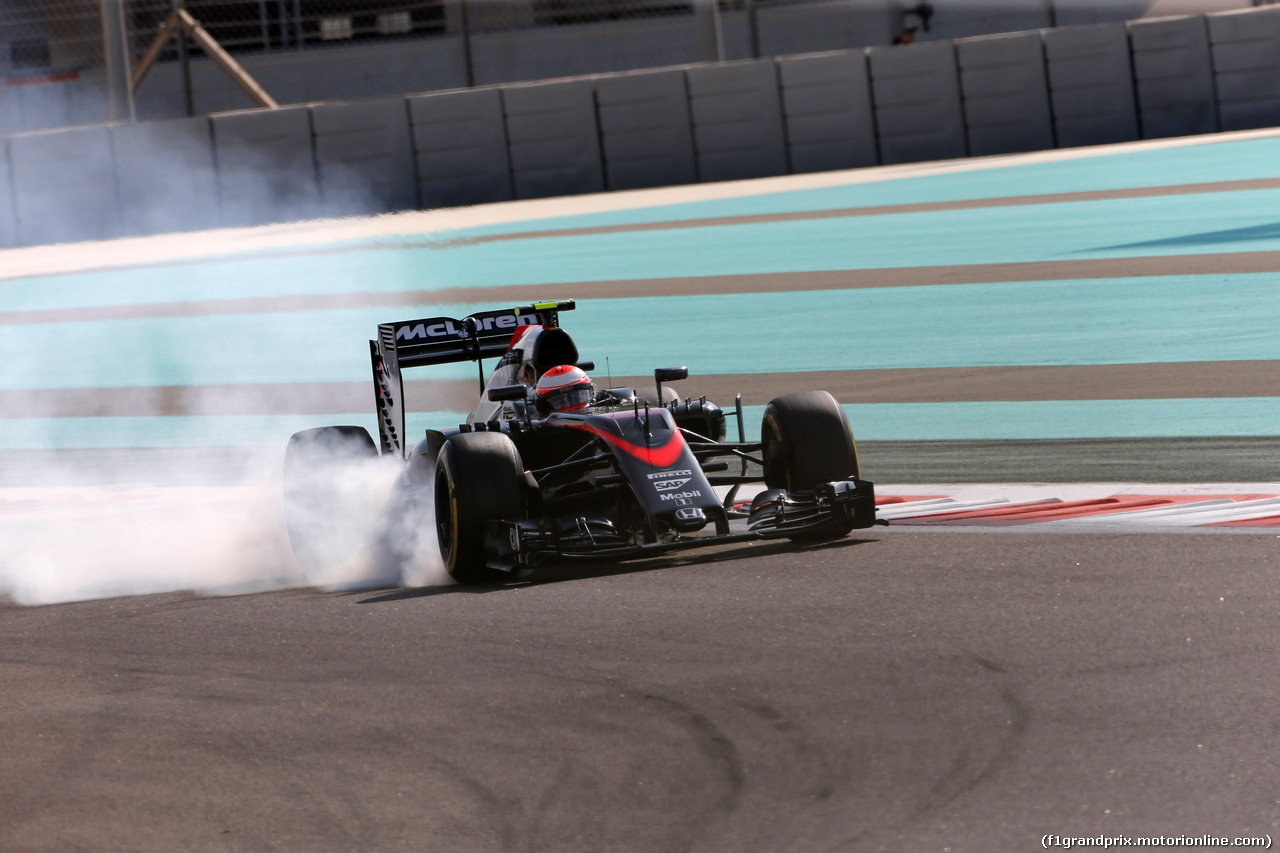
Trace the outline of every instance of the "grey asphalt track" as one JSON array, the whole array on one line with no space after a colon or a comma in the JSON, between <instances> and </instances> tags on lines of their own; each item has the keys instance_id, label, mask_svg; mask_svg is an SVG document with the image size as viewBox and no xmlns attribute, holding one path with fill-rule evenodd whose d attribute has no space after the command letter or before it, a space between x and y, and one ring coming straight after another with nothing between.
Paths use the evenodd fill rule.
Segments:
<instances>
[{"instance_id":1,"label":"grey asphalt track","mask_svg":"<svg viewBox=\"0 0 1280 853\"><path fill-rule=\"evenodd\" d=\"M164 595L0 611L0 835L5 853L92 851L1018 851L1039 849L1041 836L1258 835L1280 833L1280 763L1275 740L1280 552L1273 534L1065 535L876 532L796 553L783 544L736 548L685 560L558 572L521 586L324 593L300 590L223 599Z\"/></svg>"},{"instance_id":2,"label":"grey asphalt track","mask_svg":"<svg viewBox=\"0 0 1280 853\"><path fill-rule=\"evenodd\" d=\"M561 568L515 586L330 592L296 590L223 598L172 594L23 608L0 602L0 853L168 853L172 851L567 851L910 851L1028 851L1055 836L1270 836L1280 833L1280 758L1277 754L1280 538L1265 530L1128 534L876 530L827 546L756 545L624 566ZM1280 438L1213 438L859 443L864 474L878 482L1280 482ZM848 372L823 378L874 399L1054 399L1272 393L1266 366L1238 362L1210 365L1113 365L1082 369ZM726 293L1280 270L1280 252L1240 253L589 283L591 296ZM346 294L5 312L0 324L541 298L542 285L405 294ZM189 449L0 452L0 485L31 485L33 471L102 472L116 484L190 469ZM8 392L0 409L58 416L201 412L206 402L196 388ZM206 470L231 482L262 459L262 448L198 448ZM366 388L334 383L304 389L294 408L317 412L365 399ZM264 385L234 398L235 411L255 412L284 389ZM758 404L773 394L777 377L757 377L743 395Z\"/></svg>"}]
</instances>

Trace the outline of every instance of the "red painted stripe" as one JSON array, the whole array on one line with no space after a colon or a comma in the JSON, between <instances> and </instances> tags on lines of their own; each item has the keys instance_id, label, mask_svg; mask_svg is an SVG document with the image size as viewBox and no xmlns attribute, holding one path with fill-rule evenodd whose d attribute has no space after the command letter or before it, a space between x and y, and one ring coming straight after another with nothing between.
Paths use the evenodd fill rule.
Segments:
<instances>
[{"instance_id":1,"label":"red painted stripe","mask_svg":"<svg viewBox=\"0 0 1280 853\"><path fill-rule=\"evenodd\" d=\"M939 499L948 496L944 495L937 495L917 496L877 495L875 502L877 506L883 505Z\"/></svg>"},{"instance_id":2,"label":"red painted stripe","mask_svg":"<svg viewBox=\"0 0 1280 853\"><path fill-rule=\"evenodd\" d=\"M668 468L677 461L686 445L680 432L673 432L670 438L665 444L658 447L642 447L612 434L585 423L579 424L565 424L572 428L587 431L615 446L627 453L657 468Z\"/></svg>"},{"instance_id":3,"label":"red painted stripe","mask_svg":"<svg viewBox=\"0 0 1280 853\"><path fill-rule=\"evenodd\" d=\"M44 75L17 77L9 77L6 82L8 87L14 87L74 81L79 79L79 71L75 70Z\"/></svg>"},{"instance_id":4,"label":"red painted stripe","mask_svg":"<svg viewBox=\"0 0 1280 853\"><path fill-rule=\"evenodd\" d=\"M1051 508L1025 511L1020 513L1008 513L1017 517L1008 520L1015 522L1063 519L1103 515L1163 505L1173 505L1173 501L1157 498L1134 500L1118 498L1108 498L1089 501L1064 502Z\"/></svg>"},{"instance_id":5,"label":"red painted stripe","mask_svg":"<svg viewBox=\"0 0 1280 853\"><path fill-rule=\"evenodd\" d=\"M1178 504L1195 502L1200 501L1225 499L1235 501L1244 501L1280 497L1274 494L1236 494L1191 494L1169 495L1126 495L1121 497L1159 498Z\"/></svg>"},{"instance_id":6,"label":"red painted stripe","mask_svg":"<svg viewBox=\"0 0 1280 853\"><path fill-rule=\"evenodd\" d=\"M913 520L917 523L928 523L938 520L952 520L956 519L990 517L1015 511L1034 511L1042 509L1048 504L1062 505L1057 499L1044 499L1031 502L1025 502L1014 504L1004 504L986 509L970 510L957 510L949 512L923 514L919 516L900 516L892 520L895 523L901 521Z\"/></svg>"},{"instance_id":7,"label":"red painted stripe","mask_svg":"<svg viewBox=\"0 0 1280 853\"><path fill-rule=\"evenodd\" d=\"M1212 527L1280 527L1280 515L1252 519L1227 521L1211 523L1197 526Z\"/></svg>"},{"instance_id":8,"label":"red painted stripe","mask_svg":"<svg viewBox=\"0 0 1280 853\"><path fill-rule=\"evenodd\" d=\"M1218 495L1196 494L1170 495L1150 495L1126 494L1104 498L1064 502L1050 499L974 510L958 510L954 512L896 518L891 521L895 524L1004 523L1014 524L1018 523L1112 514L1143 508L1163 506L1173 507L1177 505L1209 500L1222 500L1242 501L1276 497L1268 494L1238 494ZM1199 525L1204 526L1230 525L1241 526L1280 526L1280 516L1273 520L1252 520Z\"/></svg>"}]
</instances>

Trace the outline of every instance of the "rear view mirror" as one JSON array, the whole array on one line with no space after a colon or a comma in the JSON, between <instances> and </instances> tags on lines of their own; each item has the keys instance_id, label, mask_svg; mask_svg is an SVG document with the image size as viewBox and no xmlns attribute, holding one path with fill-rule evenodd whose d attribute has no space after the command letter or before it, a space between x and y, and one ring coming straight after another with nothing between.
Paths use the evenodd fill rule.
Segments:
<instances>
[{"instance_id":1,"label":"rear view mirror","mask_svg":"<svg viewBox=\"0 0 1280 853\"><path fill-rule=\"evenodd\" d=\"M656 382L657 400L659 405L664 405L662 389L663 382L682 380L688 378L688 369L686 365L681 367L661 368L655 369L654 374Z\"/></svg>"},{"instance_id":2,"label":"rear view mirror","mask_svg":"<svg viewBox=\"0 0 1280 853\"><path fill-rule=\"evenodd\" d=\"M525 386L521 385L512 385L508 386L502 386L489 389L487 394L488 399L493 402L525 400L527 392Z\"/></svg>"}]
</instances>

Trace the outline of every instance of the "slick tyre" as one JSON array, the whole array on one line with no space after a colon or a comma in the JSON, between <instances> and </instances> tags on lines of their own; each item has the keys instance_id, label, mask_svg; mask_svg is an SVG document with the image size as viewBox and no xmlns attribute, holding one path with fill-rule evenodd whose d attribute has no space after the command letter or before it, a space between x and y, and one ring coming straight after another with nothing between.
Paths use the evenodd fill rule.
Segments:
<instances>
[{"instance_id":1,"label":"slick tyre","mask_svg":"<svg viewBox=\"0 0 1280 853\"><path fill-rule=\"evenodd\" d=\"M461 433L451 437L443 446L437 459L435 489L435 519L440 551L446 570L460 584L498 583L511 578L509 573L488 568L484 545L486 521L521 519L526 517L523 469L519 454L511 440L504 433Z\"/></svg>"},{"instance_id":2,"label":"slick tyre","mask_svg":"<svg viewBox=\"0 0 1280 853\"><path fill-rule=\"evenodd\" d=\"M762 424L762 438L765 482L768 488L781 488L791 492L810 491L824 483L858 477L860 472L854 437L846 415L836 400L826 391L807 391L790 394L774 399L766 408ZM835 524L829 529L790 537L797 541L818 541L842 537L853 528L851 524Z\"/></svg>"},{"instance_id":3,"label":"slick tyre","mask_svg":"<svg viewBox=\"0 0 1280 853\"><path fill-rule=\"evenodd\" d=\"M302 431L293 435L286 446L283 477L284 519L291 546L298 563L311 575L320 575L361 556L360 552L366 544L356 536L342 535L352 518L369 512L368 503L353 485L351 471L362 462L377 460L378 452L367 430L356 426L332 426Z\"/></svg>"}]
</instances>

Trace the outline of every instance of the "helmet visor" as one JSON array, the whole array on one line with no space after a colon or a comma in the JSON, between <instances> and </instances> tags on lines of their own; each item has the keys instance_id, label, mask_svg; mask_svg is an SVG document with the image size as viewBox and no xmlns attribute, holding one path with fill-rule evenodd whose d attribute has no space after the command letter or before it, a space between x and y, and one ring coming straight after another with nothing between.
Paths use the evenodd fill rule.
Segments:
<instances>
[{"instance_id":1,"label":"helmet visor","mask_svg":"<svg viewBox=\"0 0 1280 853\"><path fill-rule=\"evenodd\" d=\"M584 408L591 402L593 395L591 385L579 385L574 387L547 395L547 402L554 411L566 411Z\"/></svg>"}]
</instances>

